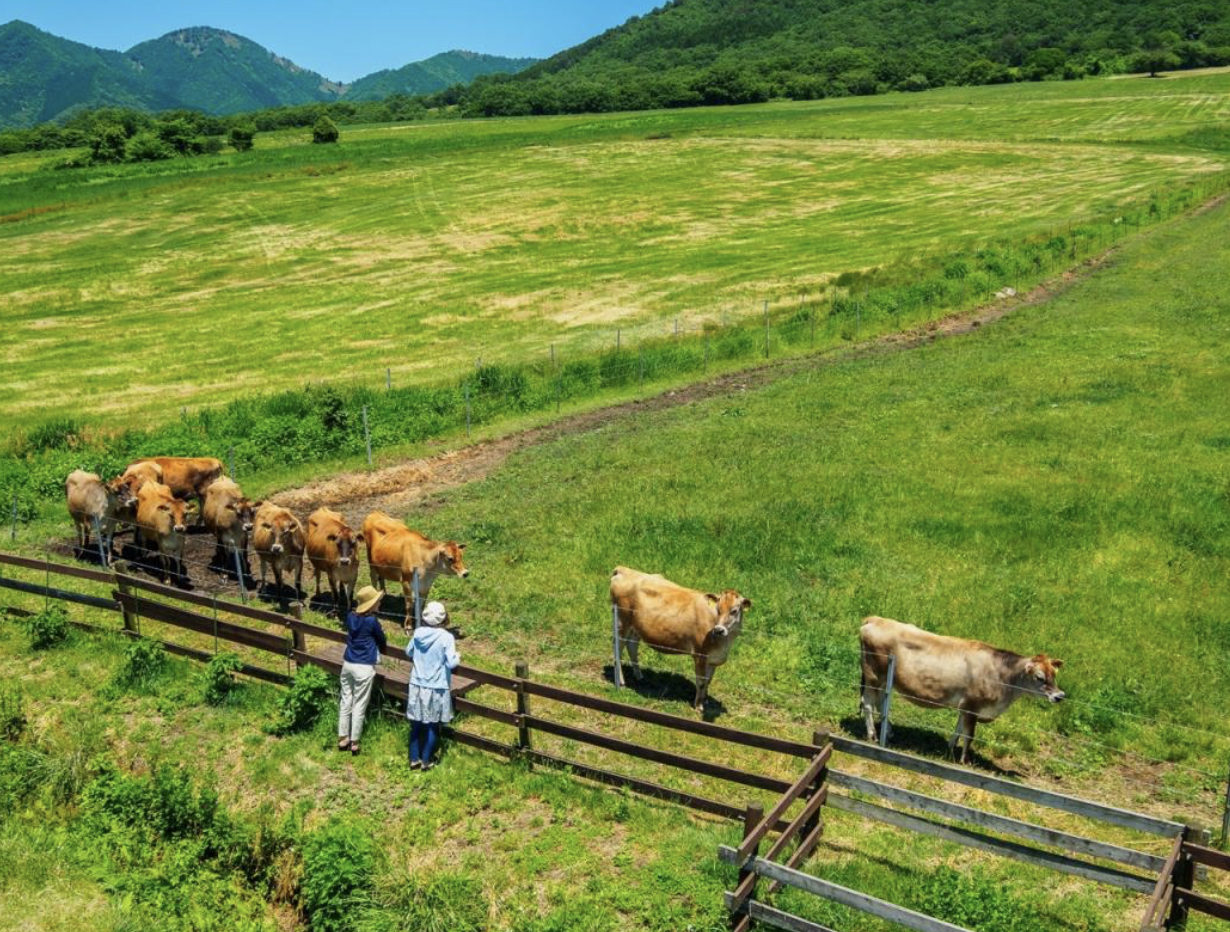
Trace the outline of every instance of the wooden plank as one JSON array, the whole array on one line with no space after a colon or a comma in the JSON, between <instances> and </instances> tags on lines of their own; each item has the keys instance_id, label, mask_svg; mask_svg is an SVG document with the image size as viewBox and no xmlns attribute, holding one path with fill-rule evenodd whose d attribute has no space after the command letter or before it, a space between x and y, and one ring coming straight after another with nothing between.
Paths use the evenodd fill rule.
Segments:
<instances>
[{"instance_id":1,"label":"wooden plank","mask_svg":"<svg viewBox=\"0 0 1230 932\"><path fill-rule=\"evenodd\" d=\"M598 733L558 723L535 716L523 716L524 722L534 729L620 753L691 772L702 774L742 785L778 792L784 792L791 788L791 784L779 779L751 773L734 768L647 747Z\"/></svg>"},{"instance_id":2,"label":"wooden plank","mask_svg":"<svg viewBox=\"0 0 1230 932\"><path fill-rule=\"evenodd\" d=\"M907 806L941 817L965 822L995 831L1073 852L1100 858L1143 869L1155 874L1163 868L1166 859L1158 856L1039 826L1029 823L938 799L834 770L829 773L829 782L835 786L873 796L901 805Z\"/></svg>"},{"instance_id":3,"label":"wooden plank","mask_svg":"<svg viewBox=\"0 0 1230 932\"><path fill-rule=\"evenodd\" d=\"M793 840L807 820L811 818L827 800L828 787L822 787L819 792L815 793L803 809L780 834L774 843L764 855L767 860L775 860ZM755 886L755 875L753 871L734 890L735 904L740 905L751 896ZM813 844L818 841L822 828L818 824L808 837L814 836Z\"/></svg>"},{"instance_id":4,"label":"wooden plank","mask_svg":"<svg viewBox=\"0 0 1230 932\"><path fill-rule=\"evenodd\" d=\"M756 847L773 825L784 816L787 810L820 775L826 767L832 752L832 745L828 744L815 757L804 773L784 791L783 795L765 817L764 821L740 843L739 852L743 861L747 860L752 854Z\"/></svg>"},{"instance_id":5,"label":"wooden plank","mask_svg":"<svg viewBox=\"0 0 1230 932\"><path fill-rule=\"evenodd\" d=\"M737 906L731 904L735 896L728 891L725 895L728 909L733 913L744 913L754 920L790 932L834 932L830 928L798 917L757 901L745 902Z\"/></svg>"},{"instance_id":6,"label":"wooden plank","mask_svg":"<svg viewBox=\"0 0 1230 932\"><path fill-rule=\"evenodd\" d=\"M41 584L37 584L0 577L0 587L11 590L109 611L118 611L118 606L114 600L101 597L86 595L56 588Z\"/></svg>"},{"instance_id":7,"label":"wooden plank","mask_svg":"<svg viewBox=\"0 0 1230 932\"><path fill-rule=\"evenodd\" d=\"M66 564L61 564L9 554L0 553L0 565L8 565L56 575L72 577L110 585L115 581L111 572L89 569Z\"/></svg>"},{"instance_id":8,"label":"wooden plank","mask_svg":"<svg viewBox=\"0 0 1230 932\"><path fill-rule=\"evenodd\" d=\"M514 692L516 691L518 682L515 678L462 665L454 669L454 674L463 676L477 683L488 685Z\"/></svg>"},{"instance_id":9,"label":"wooden plank","mask_svg":"<svg viewBox=\"0 0 1230 932\"><path fill-rule=\"evenodd\" d=\"M1209 915L1219 919L1230 921L1230 905L1223 901L1206 896L1185 888L1175 887L1173 894L1173 900L1177 906Z\"/></svg>"},{"instance_id":10,"label":"wooden plank","mask_svg":"<svg viewBox=\"0 0 1230 932\"><path fill-rule=\"evenodd\" d=\"M838 903L879 918L894 922L918 932L970 932L960 927L924 915L877 898L757 857L750 865L758 874L786 885ZM725 863L737 864L737 851L729 846L720 846L718 855Z\"/></svg>"},{"instance_id":11,"label":"wooden plank","mask_svg":"<svg viewBox=\"0 0 1230 932\"><path fill-rule=\"evenodd\" d=\"M203 662L209 662L214 657L212 653L157 639L145 637L134 632L123 630L116 632L112 630L88 626L99 632L113 633L119 633L134 639L142 639L154 641L160 644L170 653ZM271 671L244 663L238 672L252 678L279 685L287 685L291 680L286 674Z\"/></svg>"},{"instance_id":12,"label":"wooden plank","mask_svg":"<svg viewBox=\"0 0 1230 932\"><path fill-rule=\"evenodd\" d=\"M1160 927L1163 923L1163 917L1169 905L1169 895L1173 890L1173 878L1174 870L1184 846L1183 836L1179 836L1175 841L1171 853L1160 872L1154 891L1146 911L1144 921L1144 927Z\"/></svg>"},{"instance_id":13,"label":"wooden plank","mask_svg":"<svg viewBox=\"0 0 1230 932\"><path fill-rule=\"evenodd\" d=\"M818 750L813 745L730 728L692 718L688 718L559 688L533 681L526 681L525 692L548 699L672 729L714 738L742 745L798 757L812 758Z\"/></svg>"},{"instance_id":14,"label":"wooden plank","mask_svg":"<svg viewBox=\"0 0 1230 932\"><path fill-rule=\"evenodd\" d=\"M288 625L293 632L326 640L337 643L347 643L347 637L345 633L337 630L326 628L294 619L288 619Z\"/></svg>"},{"instance_id":15,"label":"wooden plank","mask_svg":"<svg viewBox=\"0 0 1230 932\"><path fill-rule=\"evenodd\" d=\"M285 657L289 651L289 644L285 636L272 634L223 621L162 603L150 601L139 596L115 591L116 601L141 617L216 637L220 639L276 654Z\"/></svg>"},{"instance_id":16,"label":"wooden plank","mask_svg":"<svg viewBox=\"0 0 1230 932\"><path fill-rule=\"evenodd\" d=\"M830 794L829 804L834 808L877 820L901 828L1030 864L1147 895L1153 892L1155 884L1151 879L1077 860L1066 856L1000 839L959 827L949 826L836 794Z\"/></svg>"},{"instance_id":17,"label":"wooden plank","mask_svg":"<svg viewBox=\"0 0 1230 932\"><path fill-rule=\"evenodd\" d=\"M964 768L933 761L833 734L831 741L839 751L866 759L1013 798L1126 828L1171 838L1182 833L1186 827L1180 823L1161 819L994 777Z\"/></svg>"},{"instance_id":18,"label":"wooden plank","mask_svg":"<svg viewBox=\"0 0 1230 932\"><path fill-rule=\"evenodd\" d=\"M1191 856L1197 863L1223 870L1230 871L1230 854L1201 845L1189 842L1185 842L1182 849Z\"/></svg>"},{"instance_id":19,"label":"wooden plank","mask_svg":"<svg viewBox=\"0 0 1230 932\"><path fill-rule=\"evenodd\" d=\"M276 612L186 591L126 574L116 573L116 580L123 576L123 581L128 587L157 595L163 598L212 609L258 621L289 627L292 618Z\"/></svg>"},{"instance_id":20,"label":"wooden plank","mask_svg":"<svg viewBox=\"0 0 1230 932\"><path fill-rule=\"evenodd\" d=\"M517 727L519 723L519 718L515 713L509 712L454 695L452 700L454 707L457 711L475 715L513 727Z\"/></svg>"},{"instance_id":21,"label":"wooden plank","mask_svg":"<svg viewBox=\"0 0 1230 932\"><path fill-rule=\"evenodd\" d=\"M784 862L787 867L796 868L806 861L820 841L823 833L823 824L819 824L801 843L788 859ZM775 893L783 886L780 881L775 880L770 883L765 892L765 896L770 896Z\"/></svg>"}]
</instances>

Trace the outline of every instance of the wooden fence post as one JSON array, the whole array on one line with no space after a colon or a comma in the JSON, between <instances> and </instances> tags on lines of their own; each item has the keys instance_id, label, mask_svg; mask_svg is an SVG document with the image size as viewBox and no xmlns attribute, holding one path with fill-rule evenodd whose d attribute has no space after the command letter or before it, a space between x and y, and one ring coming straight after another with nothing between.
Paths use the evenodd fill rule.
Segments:
<instances>
[{"instance_id":1,"label":"wooden fence post","mask_svg":"<svg viewBox=\"0 0 1230 932\"><path fill-rule=\"evenodd\" d=\"M112 564L117 589L123 596L132 596L132 590L129 586L125 574L129 568L127 563L117 561ZM134 634L139 633L139 615L130 608L126 600L121 600L121 606L123 618L123 629Z\"/></svg>"},{"instance_id":2,"label":"wooden fence post","mask_svg":"<svg viewBox=\"0 0 1230 932\"><path fill-rule=\"evenodd\" d=\"M1170 911L1165 923L1165 929L1185 928L1188 918L1189 908L1179 900L1177 893L1179 889L1193 890L1196 878L1195 861L1184 844L1173 871L1173 888L1176 892L1172 898ZM1184 843L1195 840L1199 831L1187 825L1183 832Z\"/></svg>"},{"instance_id":3,"label":"wooden fence post","mask_svg":"<svg viewBox=\"0 0 1230 932\"><path fill-rule=\"evenodd\" d=\"M764 811L761 805L748 805L745 810L744 819L743 839L746 840L753 832L764 818ZM745 865L739 868L737 887L742 885L751 876L751 885L745 902L749 903L754 900L758 879L751 868ZM750 926L750 916L746 915L731 914L731 928L737 932L745 932ZM759 843L751 849L751 859L757 857L759 853Z\"/></svg>"},{"instance_id":4,"label":"wooden fence post","mask_svg":"<svg viewBox=\"0 0 1230 932\"><path fill-rule=\"evenodd\" d=\"M820 822L821 816L820 810L818 809L804 824L799 835L800 840L805 839L816 829ZM813 732L812 743L817 749L817 754L829 743L829 737L830 733L826 730L818 730ZM827 767L820 771L811 785L810 797L821 791L827 778Z\"/></svg>"},{"instance_id":5,"label":"wooden fence post","mask_svg":"<svg viewBox=\"0 0 1230 932\"><path fill-rule=\"evenodd\" d=\"M299 652L306 653L306 641L305 637L301 631L296 629L292 628L292 638L293 650ZM298 621L302 621L303 609L302 603L298 602L292 602L289 607L289 611L292 617Z\"/></svg>"},{"instance_id":6,"label":"wooden fence post","mask_svg":"<svg viewBox=\"0 0 1230 932\"><path fill-rule=\"evenodd\" d=\"M527 750L531 748L531 739L529 727L524 718L530 714L530 700L522 682L518 682L516 688L516 705L518 717L518 734L517 745L520 750ZM528 664L522 662L515 665L515 674L518 680L524 680L529 678L529 669Z\"/></svg>"}]
</instances>

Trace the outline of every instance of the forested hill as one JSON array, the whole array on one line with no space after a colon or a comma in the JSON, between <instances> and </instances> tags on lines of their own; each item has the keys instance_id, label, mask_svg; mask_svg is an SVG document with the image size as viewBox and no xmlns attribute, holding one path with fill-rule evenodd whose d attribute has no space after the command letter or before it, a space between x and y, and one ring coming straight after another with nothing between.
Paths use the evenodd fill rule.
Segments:
<instances>
[{"instance_id":1,"label":"forested hill","mask_svg":"<svg viewBox=\"0 0 1230 932\"><path fill-rule=\"evenodd\" d=\"M422 95L437 92L451 86L468 84L478 77L495 73L517 74L539 61L533 58L510 58L455 49L397 69L382 70L356 80L347 90L346 99L359 101L380 100L394 94Z\"/></svg>"},{"instance_id":2,"label":"forested hill","mask_svg":"<svg viewBox=\"0 0 1230 932\"><path fill-rule=\"evenodd\" d=\"M662 7L533 66L509 82L482 79L466 96L470 111L492 113L594 110L748 102L781 96L805 99L952 85L1079 77L1089 74L1230 64L1230 2L1223 0L881 0L673 0Z\"/></svg>"}]
</instances>

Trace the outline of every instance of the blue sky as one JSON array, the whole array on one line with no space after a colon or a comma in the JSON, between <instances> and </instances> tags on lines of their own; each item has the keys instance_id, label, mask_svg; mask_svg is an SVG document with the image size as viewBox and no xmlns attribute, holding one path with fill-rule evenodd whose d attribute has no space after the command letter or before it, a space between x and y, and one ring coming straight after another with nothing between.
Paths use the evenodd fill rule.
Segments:
<instances>
[{"instance_id":1,"label":"blue sky","mask_svg":"<svg viewBox=\"0 0 1230 932\"><path fill-rule=\"evenodd\" d=\"M0 0L0 24L19 18L49 32L93 46L122 50L180 27L206 24L239 33L296 62L335 80L349 81L375 70L396 67L454 48L512 56L546 57L659 5L663 0L402 0L213 0L195 3L178 0Z\"/></svg>"}]
</instances>

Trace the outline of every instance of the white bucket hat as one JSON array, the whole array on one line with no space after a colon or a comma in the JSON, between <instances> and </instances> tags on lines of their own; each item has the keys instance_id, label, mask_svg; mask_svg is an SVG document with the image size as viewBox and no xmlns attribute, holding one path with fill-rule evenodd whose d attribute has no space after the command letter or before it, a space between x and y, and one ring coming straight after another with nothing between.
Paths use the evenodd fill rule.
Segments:
<instances>
[{"instance_id":1,"label":"white bucket hat","mask_svg":"<svg viewBox=\"0 0 1230 932\"><path fill-rule=\"evenodd\" d=\"M443 625L447 619L447 612L443 604L437 601L432 601L426 605L422 611L422 621L429 626L437 627Z\"/></svg>"}]
</instances>

